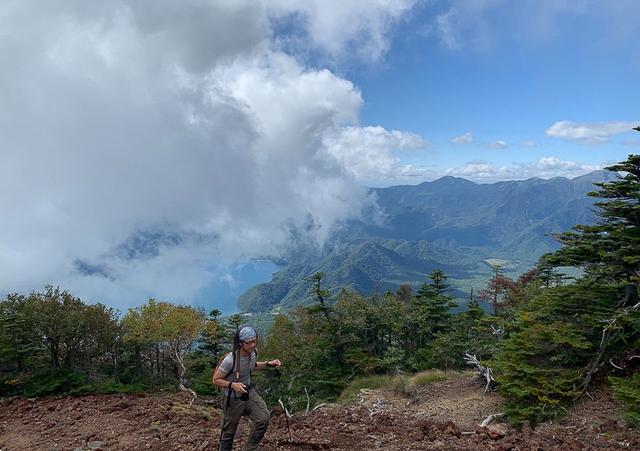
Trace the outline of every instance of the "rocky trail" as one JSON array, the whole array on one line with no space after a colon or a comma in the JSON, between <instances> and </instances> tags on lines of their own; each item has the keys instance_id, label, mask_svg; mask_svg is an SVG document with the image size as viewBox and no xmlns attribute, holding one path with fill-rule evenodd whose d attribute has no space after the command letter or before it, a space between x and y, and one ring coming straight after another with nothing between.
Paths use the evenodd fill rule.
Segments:
<instances>
[{"instance_id":1,"label":"rocky trail","mask_svg":"<svg viewBox=\"0 0 640 451\"><path fill-rule=\"evenodd\" d=\"M361 390L358 401L350 405L325 404L305 416L297 413L290 421L291 439L288 434L285 416L281 413L274 413L262 446L264 450L442 450L525 450L640 449L640 433L625 424L622 414L622 408L606 390L598 391L579 403L564 417L540 425L533 430L526 426L519 432L499 420L484 428L478 426L483 419L500 411L500 397L495 394L483 394L481 386L467 374L419 387L412 398L381 390ZM87 450L91 449L136 450L217 450L220 420L220 408L210 404L190 405L178 394L139 394L135 395L97 395L74 398L12 399L0 401L0 450ZM236 449L241 449L249 430L249 423L243 420L237 434Z\"/></svg>"}]
</instances>

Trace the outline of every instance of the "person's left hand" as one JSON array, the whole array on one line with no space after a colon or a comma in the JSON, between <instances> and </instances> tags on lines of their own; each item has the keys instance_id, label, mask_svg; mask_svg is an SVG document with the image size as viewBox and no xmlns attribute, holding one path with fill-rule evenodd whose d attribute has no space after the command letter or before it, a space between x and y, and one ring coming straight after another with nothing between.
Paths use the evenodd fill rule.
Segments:
<instances>
[{"instance_id":1,"label":"person's left hand","mask_svg":"<svg viewBox=\"0 0 640 451\"><path fill-rule=\"evenodd\" d=\"M268 366L278 368L281 366L281 362L279 359L275 359L267 362Z\"/></svg>"}]
</instances>

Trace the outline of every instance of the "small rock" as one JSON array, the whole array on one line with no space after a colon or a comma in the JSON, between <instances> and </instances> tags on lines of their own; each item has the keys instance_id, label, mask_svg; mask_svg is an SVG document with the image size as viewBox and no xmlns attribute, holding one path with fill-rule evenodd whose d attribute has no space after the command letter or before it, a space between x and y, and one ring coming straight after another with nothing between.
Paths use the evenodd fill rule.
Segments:
<instances>
[{"instance_id":1,"label":"small rock","mask_svg":"<svg viewBox=\"0 0 640 451\"><path fill-rule=\"evenodd\" d=\"M499 423L495 424L492 424L486 427L485 429L490 438L494 439L498 439L502 438L507 435L508 431L507 425L504 423Z\"/></svg>"},{"instance_id":2,"label":"small rock","mask_svg":"<svg viewBox=\"0 0 640 451\"><path fill-rule=\"evenodd\" d=\"M462 436L461 435L460 429L458 427L453 421L448 421L448 422L444 424L441 428L441 430L445 433L458 437Z\"/></svg>"}]
</instances>

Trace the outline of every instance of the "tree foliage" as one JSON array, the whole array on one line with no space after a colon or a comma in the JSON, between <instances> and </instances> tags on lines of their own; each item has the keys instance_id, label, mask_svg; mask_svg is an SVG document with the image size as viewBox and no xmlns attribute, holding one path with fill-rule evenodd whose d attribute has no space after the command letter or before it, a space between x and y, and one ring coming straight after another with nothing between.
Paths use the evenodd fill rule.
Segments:
<instances>
[{"instance_id":1,"label":"tree foliage","mask_svg":"<svg viewBox=\"0 0 640 451\"><path fill-rule=\"evenodd\" d=\"M576 225L572 231L556 234L557 239L564 245L560 250L542 257L539 266L539 279L546 278L537 286L544 289L527 305L522 305L516 315L513 327L496 362L496 372L501 391L507 396L508 411L514 421L540 421L563 411L563 405L583 394L594 381L604 380L605 375L613 371L627 377L636 374L637 364L627 357L636 353L640 330L638 287L640 276L640 156L631 155L628 159L606 169L621 173L614 180L595 184L600 188L588 194L598 199L595 225ZM554 288L551 282L560 266L574 266L583 270L583 276L573 283L562 286L558 276ZM614 390L623 398L628 399L637 377L633 376L624 382L615 378Z\"/></svg>"},{"instance_id":2,"label":"tree foliage","mask_svg":"<svg viewBox=\"0 0 640 451\"><path fill-rule=\"evenodd\" d=\"M438 269L432 273L415 295L408 296L412 291L404 287L395 294L389 293L366 296L343 289L332 299L317 294L321 289L321 277L312 279L317 303L307 307L296 307L289 315L276 317L264 351L269 356L278 356L284 361L285 382L295 405L300 406L306 402L305 388L313 400L335 399L351 380L360 376L398 372L447 365L460 368L464 365L462 352L457 357L445 350L448 360L433 351L439 339L456 329L459 315L453 315L450 310L454 303L446 293L448 288L446 275ZM476 309L467 318L460 339L463 343L462 348L466 350L468 345L467 329L474 328L476 319L483 315Z\"/></svg>"},{"instance_id":3,"label":"tree foliage","mask_svg":"<svg viewBox=\"0 0 640 451\"><path fill-rule=\"evenodd\" d=\"M96 376L97 372L103 368L117 368L119 347L121 343L121 331L115 311L101 304L87 305L81 300L58 288L47 286L43 293L33 293L29 295L9 294L5 301L0 302L0 367L6 370L2 374L13 374L11 378L0 381L0 391L9 392L20 387L29 378L43 374L58 374L61 379L65 374L77 379L74 373L81 373L88 379Z\"/></svg>"}]
</instances>

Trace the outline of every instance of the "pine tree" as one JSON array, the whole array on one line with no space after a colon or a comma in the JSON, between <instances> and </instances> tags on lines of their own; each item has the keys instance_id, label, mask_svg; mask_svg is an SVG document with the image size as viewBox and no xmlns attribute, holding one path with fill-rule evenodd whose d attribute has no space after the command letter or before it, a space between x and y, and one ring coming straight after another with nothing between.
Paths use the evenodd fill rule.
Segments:
<instances>
[{"instance_id":1,"label":"pine tree","mask_svg":"<svg viewBox=\"0 0 640 451\"><path fill-rule=\"evenodd\" d=\"M573 231L554 235L564 246L558 251L545 257L544 261L551 266L575 266L584 268L588 275L599 281L624 281L626 285L625 295L620 303L621 307L636 304L638 300L638 284L640 280L640 155L629 155L628 159L618 164L605 168L611 171L622 172L614 181L595 183L600 189L588 195L602 200L595 203L597 210L597 220L595 225L576 225Z\"/></svg>"},{"instance_id":2,"label":"pine tree","mask_svg":"<svg viewBox=\"0 0 640 451\"><path fill-rule=\"evenodd\" d=\"M229 338L224 326L220 319L221 317L221 311L217 309L212 309L207 317L206 324L201 338L200 349L209 353L211 363L215 364L228 347Z\"/></svg>"},{"instance_id":3,"label":"pine tree","mask_svg":"<svg viewBox=\"0 0 640 451\"><path fill-rule=\"evenodd\" d=\"M444 294L449 287L446 282L447 276L440 270L436 270L429 275L430 282L423 284L414 297L411 314L407 319L412 332L416 350L407 356L407 361L415 360L414 365L417 369L431 365L431 348L437 335L449 331L452 325L450 308L455 305L451 296Z\"/></svg>"},{"instance_id":4,"label":"pine tree","mask_svg":"<svg viewBox=\"0 0 640 451\"><path fill-rule=\"evenodd\" d=\"M638 300L638 284L640 280L640 156L630 155L627 160L606 169L621 172L614 180L595 184L601 189L588 194L598 199L595 225L576 225L572 231L555 235L564 246L556 252L544 256L538 265L542 286L546 286L534 299L520 308L516 315L513 329L503 345L503 350L495 361L495 368L500 390L507 396L507 410L513 421L538 421L563 411L563 405L583 394L597 375L613 367L602 363L615 361L623 376L632 374L634 366L628 359L628 355L636 355L640 346L640 304ZM639 378L633 377L627 380L612 379L614 390L621 397L630 400L638 418L640 414L636 395L640 393ZM574 266L584 270L584 276L572 284L562 286L558 280L553 284L555 269L559 266Z\"/></svg>"}]
</instances>

